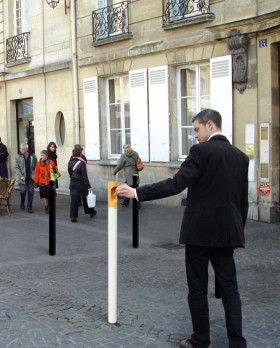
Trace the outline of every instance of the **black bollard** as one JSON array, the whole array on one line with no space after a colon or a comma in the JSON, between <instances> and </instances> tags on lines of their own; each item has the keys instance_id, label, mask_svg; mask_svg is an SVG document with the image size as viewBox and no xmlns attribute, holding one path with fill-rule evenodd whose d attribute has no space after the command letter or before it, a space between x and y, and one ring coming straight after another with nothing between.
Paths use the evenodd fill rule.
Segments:
<instances>
[{"instance_id":1,"label":"black bollard","mask_svg":"<svg viewBox=\"0 0 280 348\"><path fill-rule=\"evenodd\" d=\"M49 183L49 255L53 255L52 256L56 254L56 185L55 181L51 180Z\"/></svg>"},{"instance_id":2,"label":"black bollard","mask_svg":"<svg viewBox=\"0 0 280 348\"><path fill-rule=\"evenodd\" d=\"M138 248L139 244L139 216L138 203L136 199L135 198L131 201L133 201L133 210L132 208L133 213L132 218L132 227L133 231L131 232L133 233L132 240L132 245L134 248ZM137 188L139 184L139 176L138 174L134 174L133 177L133 188Z\"/></svg>"},{"instance_id":3,"label":"black bollard","mask_svg":"<svg viewBox=\"0 0 280 348\"><path fill-rule=\"evenodd\" d=\"M217 278L215 274L215 298L220 299L221 299L221 295L219 283Z\"/></svg>"}]
</instances>

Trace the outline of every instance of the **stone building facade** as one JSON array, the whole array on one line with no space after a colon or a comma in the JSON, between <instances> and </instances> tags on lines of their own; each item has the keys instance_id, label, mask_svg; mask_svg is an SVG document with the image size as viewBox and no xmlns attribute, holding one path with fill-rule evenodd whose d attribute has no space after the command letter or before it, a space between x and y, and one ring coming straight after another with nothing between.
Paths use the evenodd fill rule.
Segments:
<instances>
[{"instance_id":1,"label":"stone building facade","mask_svg":"<svg viewBox=\"0 0 280 348\"><path fill-rule=\"evenodd\" d=\"M67 191L68 187L67 163L74 143L81 143L88 160L91 180L99 197L107 198L107 182L114 180L113 169L122 151L122 144L129 141L145 163L145 169L140 175L141 184L154 182L175 174L194 140L191 124L191 117L201 109L210 107L219 110L223 117L223 131L232 143L248 154L250 158L249 182L250 218L270 222L279 220L279 153L280 15L279 1L251 0L242 1L230 0L136 0L119 2L114 0L61 0L53 10L45 1L17 0L0 0L0 99L1 107L0 128L3 141L8 145L11 155L9 172L13 175L13 158L22 139L29 141L37 154L50 140L58 143L59 168L63 175L60 180L60 189ZM13 49L12 37L17 37L19 47L22 40L21 33L27 33L28 51L26 55ZM165 199L154 203L172 205L180 204L186 192L178 196ZM120 182L124 180L121 172L116 179ZM18 6L22 15L17 18Z\"/></svg>"}]
</instances>

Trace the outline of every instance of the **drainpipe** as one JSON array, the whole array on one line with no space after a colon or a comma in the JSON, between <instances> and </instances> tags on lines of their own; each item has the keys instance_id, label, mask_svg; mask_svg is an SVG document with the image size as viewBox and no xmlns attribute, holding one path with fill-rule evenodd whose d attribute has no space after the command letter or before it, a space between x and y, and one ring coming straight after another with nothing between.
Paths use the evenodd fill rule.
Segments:
<instances>
[{"instance_id":1,"label":"drainpipe","mask_svg":"<svg viewBox=\"0 0 280 348\"><path fill-rule=\"evenodd\" d=\"M73 88L74 106L74 110L75 132L75 143L79 144L80 142L80 125L79 108L78 85L78 80L77 57L77 47L76 36L77 38L76 31L76 7L75 0L71 0L70 2L71 22L71 35L72 57L72 72Z\"/></svg>"}]
</instances>

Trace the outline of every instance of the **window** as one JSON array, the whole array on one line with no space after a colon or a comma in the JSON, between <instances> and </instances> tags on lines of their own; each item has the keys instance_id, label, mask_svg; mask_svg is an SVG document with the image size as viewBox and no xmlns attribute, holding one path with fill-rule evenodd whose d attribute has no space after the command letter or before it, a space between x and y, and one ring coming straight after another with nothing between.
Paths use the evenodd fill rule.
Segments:
<instances>
[{"instance_id":1,"label":"window","mask_svg":"<svg viewBox=\"0 0 280 348\"><path fill-rule=\"evenodd\" d=\"M18 148L20 148L20 144L25 143L29 144L29 148L30 152L35 152L35 144L34 129L33 106L33 99L29 99L17 100L16 102L17 118L17 122Z\"/></svg>"},{"instance_id":2,"label":"window","mask_svg":"<svg viewBox=\"0 0 280 348\"><path fill-rule=\"evenodd\" d=\"M66 131L65 121L63 113L60 110L58 113L57 111L55 122L55 127L56 141L59 146L61 146L64 144Z\"/></svg>"},{"instance_id":3,"label":"window","mask_svg":"<svg viewBox=\"0 0 280 348\"><path fill-rule=\"evenodd\" d=\"M23 33L23 32L27 31L26 11L26 6L25 1L27 0L14 0L14 35L18 35Z\"/></svg>"},{"instance_id":4,"label":"window","mask_svg":"<svg viewBox=\"0 0 280 348\"><path fill-rule=\"evenodd\" d=\"M15 3L15 31L16 35L21 34L22 32L22 5L21 0L16 0Z\"/></svg>"},{"instance_id":5,"label":"window","mask_svg":"<svg viewBox=\"0 0 280 348\"><path fill-rule=\"evenodd\" d=\"M189 19L193 24L193 20L197 21L201 21L210 20L214 19L214 15L210 13L210 1L208 0L162 0L163 4L163 26L170 24L180 21L185 21Z\"/></svg>"},{"instance_id":6,"label":"window","mask_svg":"<svg viewBox=\"0 0 280 348\"><path fill-rule=\"evenodd\" d=\"M165 162L170 161L169 116L168 75L168 66L160 66L147 69L130 70L128 75L118 76L112 76L100 81L106 90L106 112L107 118L106 129L108 141L108 158L118 158L123 152L123 143L130 143L135 151L139 153L142 160L146 162L150 161ZM102 125L100 121L98 88L99 82L97 77L91 77L83 79L84 113L85 135L86 155L88 159L95 160L100 160L101 156L101 129ZM101 110L104 111L102 102Z\"/></svg>"},{"instance_id":7,"label":"window","mask_svg":"<svg viewBox=\"0 0 280 348\"><path fill-rule=\"evenodd\" d=\"M102 39L107 38L125 33L128 33L128 1L110 0L97 0L97 10L92 12L93 24L93 33L94 41Z\"/></svg>"},{"instance_id":8,"label":"window","mask_svg":"<svg viewBox=\"0 0 280 348\"><path fill-rule=\"evenodd\" d=\"M122 148L124 143L131 143L130 116L130 103L129 82L129 78L130 77L126 76L121 77L111 78L107 80L107 100L108 110L109 140L108 142L109 146L109 157L114 157L120 155L122 152Z\"/></svg>"},{"instance_id":9,"label":"window","mask_svg":"<svg viewBox=\"0 0 280 348\"><path fill-rule=\"evenodd\" d=\"M192 145L196 143L194 136L192 124L191 120L197 113L203 109L210 108L210 64L201 64L199 65L193 65L182 67L178 69L178 104L179 126L179 157L183 158L187 156Z\"/></svg>"}]
</instances>

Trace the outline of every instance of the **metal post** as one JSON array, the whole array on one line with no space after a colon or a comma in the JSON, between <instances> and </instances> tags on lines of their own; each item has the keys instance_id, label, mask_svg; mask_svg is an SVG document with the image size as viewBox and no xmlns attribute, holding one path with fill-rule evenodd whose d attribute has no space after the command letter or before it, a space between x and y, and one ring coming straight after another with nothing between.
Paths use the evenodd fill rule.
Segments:
<instances>
[{"instance_id":1,"label":"metal post","mask_svg":"<svg viewBox=\"0 0 280 348\"><path fill-rule=\"evenodd\" d=\"M139 244L139 216L138 203L136 199L135 198L131 201L133 201L133 207L132 212L133 210L132 223L132 234L133 232L132 241L132 245L134 248L138 248ZM138 174L134 174L133 177L133 188L137 188L139 184L139 176Z\"/></svg>"},{"instance_id":2,"label":"metal post","mask_svg":"<svg viewBox=\"0 0 280 348\"><path fill-rule=\"evenodd\" d=\"M55 181L51 180L49 183L49 255L53 255L52 256L56 254L56 186Z\"/></svg>"},{"instance_id":3,"label":"metal post","mask_svg":"<svg viewBox=\"0 0 280 348\"><path fill-rule=\"evenodd\" d=\"M115 193L117 186L117 182L109 182L108 185L108 322L112 324L117 324L117 205L118 199Z\"/></svg>"}]
</instances>

